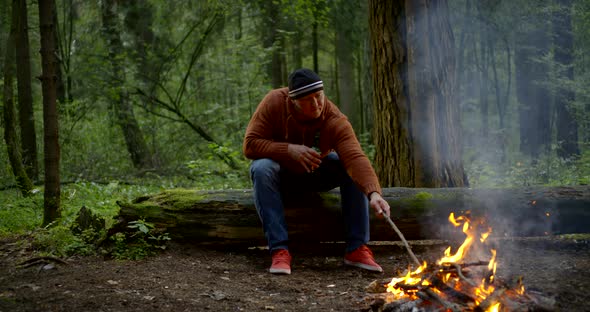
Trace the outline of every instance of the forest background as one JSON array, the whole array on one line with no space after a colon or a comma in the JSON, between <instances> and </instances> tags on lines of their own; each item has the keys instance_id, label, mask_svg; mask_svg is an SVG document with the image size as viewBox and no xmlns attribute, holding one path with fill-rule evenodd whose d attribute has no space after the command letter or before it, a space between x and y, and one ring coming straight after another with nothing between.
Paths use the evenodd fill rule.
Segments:
<instances>
[{"instance_id":1,"label":"forest background","mask_svg":"<svg viewBox=\"0 0 590 312\"><path fill-rule=\"evenodd\" d=\"M391 26L390 33L376 31L381 17L402 24L407 20L402 5L357 0L147 1L92 1L56 0L52 15L57 62L56 91L59 131L60 225L68 225L83 205L108 218L117 214L116 202L164 189L183 187L201 189L250 188L248 161L241 154L242 137L252 112L269 89L286 85L288 72L304 66L317 71L324 81L326 94L347 114L369 158L374 162L384 186L418 187L425 184L396 180L390 167L411 167L412 160L388 155L392 148L383 139L396 143L400 136L393 123L379 118L386 113L380 102L394 92L382 86L383 58L375 48L384 42L394 45L412 40L410 31ZM528 0L506 1L449 0L428 2L422 11L449 26L447 45L430 44L431 58L445 65L446 76L430 85L435 91L452 81L452 100L443 103L452 112L446 128L457 128L459 141L439 142L436 152L451 144L461 154L458 169L462 183L439 183L433 186L505 187L539 185L577 185L590 183L590 0L537 1ZM42 73L40 20L37 1L0 0L0 62L3 88L2 131L5 139L0 142L0 234L26 233L43 224L44 178L43 92L38 79ZM29 194L24 193L10 157L14 151L11 142L17 142L23 168L32 183ZM417 85L401 90L409 98L432 91ZM399 73L407 71L409 55L392 61ZM445 29L424 29L421 35L435 36ZM9 105L14 104L16 120L6 119Z\"/></svg>"}]
</instances>

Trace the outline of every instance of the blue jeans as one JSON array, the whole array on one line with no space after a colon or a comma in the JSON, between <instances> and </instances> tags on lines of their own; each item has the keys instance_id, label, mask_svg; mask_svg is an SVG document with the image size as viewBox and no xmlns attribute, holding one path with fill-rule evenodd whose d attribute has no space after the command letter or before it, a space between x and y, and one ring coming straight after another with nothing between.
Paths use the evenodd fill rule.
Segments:
<instances>
[{"instance_id":1,"label":"blue jeans","mask_svg":"<svg viewBox=\"0 0 590 312\"><path fill-rule=\"evenodd\" d=\"M257 211L263 226L264 233L268 243L268 247L271 252L278 249L288 249L288 232L285 218L283 201L284 191L300 191L321 192L340 187L342 210L346 231L346 252L351 252L369 241L370 234L368 200L367 196L359 190L342 165L337 154L333 151L323 159L321 164L313 173L296 174L289 172L278 163L268 158L254 160L250 167L250 172L253 183L254 200Z\"/></svg>"}]
</instances>

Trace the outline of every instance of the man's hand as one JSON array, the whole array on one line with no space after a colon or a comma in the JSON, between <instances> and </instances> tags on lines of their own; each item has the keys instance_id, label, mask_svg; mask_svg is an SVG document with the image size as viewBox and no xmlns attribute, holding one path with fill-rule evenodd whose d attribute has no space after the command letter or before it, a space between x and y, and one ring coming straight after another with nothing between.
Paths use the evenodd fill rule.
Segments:
<instances>
[{"instance_id":1,"label":"man's hand","mask_svg":"<svg viewBox=\"0 0 590 312\"><path fill-rule=\"evenodd\" d=\"M370 205L375 211L378 216L382 214L388 216L389 218L390 214L390 207L388 203L380 194L376 192L371 192L373 193L369 194Z\"/></svg>"},{"instance_id":2,"label":"man's hand","mask_svg":"<svg viewBox=\"0 0 590 312\"><path fill-rule=\"evenodd\" d=\"M301 164L308 173L313 171L318 168L321 162L321 155L315 150L304 145L290 144L288 146L288 152L289 156L297 162Z\"/></svg>"}]
</instances>

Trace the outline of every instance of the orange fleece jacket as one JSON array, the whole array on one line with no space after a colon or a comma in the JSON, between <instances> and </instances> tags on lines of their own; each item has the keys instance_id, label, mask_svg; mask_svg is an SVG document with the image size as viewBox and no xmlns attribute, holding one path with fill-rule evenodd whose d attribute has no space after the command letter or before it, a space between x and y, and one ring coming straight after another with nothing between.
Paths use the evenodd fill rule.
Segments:
<instances>
[{"instance_id":1,"label":"orange fleece jacket","mask_svg":"<svg viewBox=\"0 0 590 312\"><path fill-rule=\"evenodd\" d=\"M320 117L310 122L302 122L292 100L288 97L288 88L281 88L270 91L260 103L252 117L246 130L243 146L244 155L250 159L271 158L295 173L304 173L304 168L288 156L288 144L300 144L319 149L321 154L325 155L332 151L336 152L349 175L361 190L368 195L373 192L382 192L377 176L369 160L362 150L351 125L346 116L326 97L326 104Z\"/></svg>"}]
</instances>

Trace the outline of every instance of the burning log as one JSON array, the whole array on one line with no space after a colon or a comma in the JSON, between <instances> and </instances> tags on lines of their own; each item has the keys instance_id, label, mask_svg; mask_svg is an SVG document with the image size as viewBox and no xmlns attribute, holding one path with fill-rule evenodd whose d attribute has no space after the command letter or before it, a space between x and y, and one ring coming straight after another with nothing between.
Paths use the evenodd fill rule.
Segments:
<instances>
[{"instance_id":1,"label":"burning log","mask_svg":"<svg viewBox=\"0 0 590 312\"><path fill-rule=\"evenodd\" d=\"M477 312L483 312L487 311L493 307L491 306L498 304L500 298L504 293L507 290L503 288L500 288L496 289L485 299L479 305L475 307L474 311Z\"/></svg>"}]
</instances>

